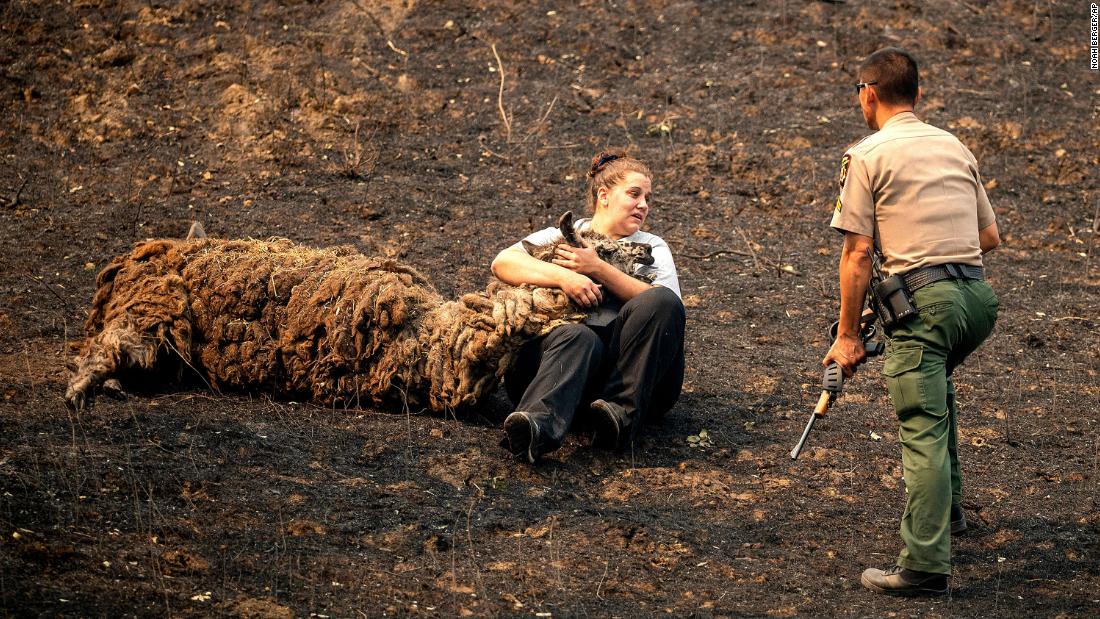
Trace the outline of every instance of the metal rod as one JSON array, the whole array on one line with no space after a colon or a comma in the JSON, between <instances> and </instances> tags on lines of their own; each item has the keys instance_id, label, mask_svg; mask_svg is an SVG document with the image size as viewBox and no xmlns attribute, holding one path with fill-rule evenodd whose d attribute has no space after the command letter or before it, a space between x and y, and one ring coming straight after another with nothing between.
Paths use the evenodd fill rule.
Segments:
<instances>
[{"instance_id":1,"label":"metal rod","mask_svg":"<svg viewBox=\"0 0 1100 619\"><path fill-rule=\"evenodd\" d=\"M811 414L810 418L799 441L789 454L792 460L797 459L803 447L807 440L817 418L817 414Z\"/></svg>"}]
</instances>

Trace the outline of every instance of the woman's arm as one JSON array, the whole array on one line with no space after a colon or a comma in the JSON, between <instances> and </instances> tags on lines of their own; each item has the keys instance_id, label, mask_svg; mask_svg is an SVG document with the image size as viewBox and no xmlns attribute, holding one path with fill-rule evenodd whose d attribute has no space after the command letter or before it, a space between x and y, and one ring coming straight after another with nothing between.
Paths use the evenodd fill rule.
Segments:
<instances>
[{"instance_id":1,"label":"woman's arm","mask_svg":"<svg viewBox=\"0 0 1100 619\"><path fill-rule=\"evenodd\" d=\"M599 286L587 276L564 267L536 259L520 248L514 246L502 250L494 259L491 265L491 269L494 275L506 284L515 285L529 284L537 286L559 288L572 300L580 306L586 308L598 306L602 301L602 292Z\"/></svg>"},{"instance_id":2,"label":"woman's arm","mask_svg":"<svg viewBox=\"0 0 1100 619\"><path fill-rule=\"evenodd\" d=\"M586 276L603 284L605 288L617 298L625 302L654 286L641 281L621 271L599 258L594 249L589 247L579 248L563 244L557 247L553 264Z\"/></svg>"}]
</instances>

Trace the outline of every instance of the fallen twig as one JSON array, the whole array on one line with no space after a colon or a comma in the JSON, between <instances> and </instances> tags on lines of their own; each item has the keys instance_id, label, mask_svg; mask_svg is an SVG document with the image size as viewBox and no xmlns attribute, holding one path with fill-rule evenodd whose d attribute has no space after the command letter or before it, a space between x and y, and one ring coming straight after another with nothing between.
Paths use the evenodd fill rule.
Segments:
<instances>
[{"instance_id":1,"label":"fallen twig","mask_svg":"<svg viewBox=\"0 0 1100 619\"><path fill-rule=\"evenodd\" d=\"M505 78L503 64L494 44L491 44L491 49L496 60L500 77L500 85L498 93L498 108L506 130L506 141L510 144L512 131L511 122L505 111L503 104L503 95L505 83Z\"/></svg>"},{"instance_id":2,"label":"fallen twig","mask_svg":"<svg viewBox=\"0 0 1100 619\"><path fill-rule=\"evenodd\" d=\"M752 257L753 254L735 249L720 249L702 255L680 254L682 256L689 259L701 260L705 260L726 254L730 254L748 257Z\"/></svg>"},{"instance_id":3,"label":"fallen twig","mask_svg":"<svg viewBox=\"0 0 1100 619\"><path fill-rule=\"evenodd\" d=\"M403 56L407 57L408 53L401 49L396 47L391 39L387 39L386 43L389 48L395 52Z\"/></svg>"},{"instance_id":4,"label":"fallen twig","mask_svg":"<svg viewBox=\"0 0 1100 619\"><path fill-rule=\"evenodd\" d=\"M957 0L957 4L958 4L966 8L972 12L977 15L982 15L983 11L977 7L973 5L966 2L960 1L962 0Z\"/></svg>"},{"instance_id":5,"label":"fallen twig","mask_svg":"<svg viewBox=\"0 0 1100 619\"><path fill-rule=\"evenodd\" d=\"M753 247L751 242L740 228L735 228L738 233L744 240L747 247L751 253L754 263L754 269L759 267L759 260Z\"/></svg>"},{"instance_id":6,"label":"fallen twig","mask_svg":"<svg viewBox=\"0 0 1100 619\"><path fill-rule=\"evenodd\" d=\"M558 99L558 95L555 95L549 104L545 112L528 132L523 141L525 142L528 140L540 129L547 119Z\"/></svg>"},{"instance_id":7,"label":"fallen twig","mask_svg":"<svg viewBox=\"0 0 1100 619\"><path fill-rule=\"evenodd\" d=\"M48 284L42 280L34 277L23 271L24 276L42 285L59 300L61 301L67 313L69 309L67 300L58 293Z\"/></svg>"},{"instance_id":8,"label":"fallen twig","mask_svg":"<svg viewBox=\"0 0 1100 619\"><path fill-rule=\"evenodd\" d=\"M369 18L386 40L387 47L393 51L405 57L408 57L409 53L396 47L385 28L378 18L365 6L361 2L357 1L355 3Z\"/></svg>"},{"instance_id":9,"label":"fallen twig","mask_svg":"<svg viewBox=\"0 0 1100 619\"><path fill-rule=\"evenodd\" d=\"M165 338L165 343L180 359L189 368L205 383L209 390L221 396L221 391L213 384L207 380L199 370L193 366L190 362L172 343L169 339Z\"/></svg>"},{"instance_id":10,"label":"fallen twig","mask_svg":"<svg viewBox=\"0 0 1100 619\"><path fill-rule=\"evenodd\" d=\"M9 207L14 207L18 205L22 191L28 182L29 177L23 178L25 177L20 176L21 182L10 201L7 205Z\"/></svg>"},{"instance_id":11,"label":"fallen twig","mask_svg":"<svg viewBox=\"0 0 1100 619\"><path fill-rule=\"evenodd\" d=\"M605 570L598 584L596 592L596 597L599 599L603 599L600 594L600 591L605 580L609 570L610 560L605 561Z\"/></svg>"},{"instance_id":12,"label":"fallen twig","mask_svg":"<svg viewBox=\"0 0 1100 619\"><path fill-rule=\"evenodd\" d=\"M505 161L510 161L510 158L508 156L502 155L493 151L485 145L485 141L483 139L479 139L479 146L487 155L498 158Z\"/></svg>"},{"instance_id":13,"label":"fallen twig","mask_svg":"<svg viewBox=\"0 0 1100 619\"><path fill-rule=\"evenodd\" d=\"M1100 232L1100 200L1098 200L1094 212L1092 231L1095 233Z\"/></svg>"},{"instance_id":14,"label":"fallen twig","mask_svg":"<svg viewBox=\"0 0 1100 619\"><path fill-rule=\"evenodd\" d=\"M754 262L754 269L759 268L761 263L768 267L775 269L781 274L786 273L794 275L802 275L802 273L791 266L783 266L776 262L765 257L761 257L750 251L744 251L733 249L720 249L702 255L688 254L676 254L685 258L697 260L707 260L719 256L727 254L753 258ZM751 249L751 245L746 237L747 246ZM824 286L822 290L824 295Z\"/></svg>"},{"instance_id":15,"label":"fallen twig","mask_svg":"<svg viewBox=\"0 0 1100 619\"><path fill-rule=\"evenodd\" d=\"M998 96L998 94L994 92L990 91L985 91L970 89L963 88L953 89L953 92L958 93L973 95L974 96L990 98Z\"/></svg>"}]
</instances>

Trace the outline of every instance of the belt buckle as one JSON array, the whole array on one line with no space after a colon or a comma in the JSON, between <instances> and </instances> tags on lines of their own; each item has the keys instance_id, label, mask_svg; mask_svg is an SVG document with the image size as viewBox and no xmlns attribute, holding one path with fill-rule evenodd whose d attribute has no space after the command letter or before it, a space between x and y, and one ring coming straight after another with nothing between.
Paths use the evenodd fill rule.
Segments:
<instances>
[{"instance_id":1,"label":"belt buckle","mask_svg":"<svg viewBox=\"0 0 1100 619\"><path fill-rule=\"evenodd\" d=\"M948 275L949 276L954 279L963 279L964 275L963 276L962 269L957 265L952 263L948 263L943 265Z\"/></svg>"}]
</instances>

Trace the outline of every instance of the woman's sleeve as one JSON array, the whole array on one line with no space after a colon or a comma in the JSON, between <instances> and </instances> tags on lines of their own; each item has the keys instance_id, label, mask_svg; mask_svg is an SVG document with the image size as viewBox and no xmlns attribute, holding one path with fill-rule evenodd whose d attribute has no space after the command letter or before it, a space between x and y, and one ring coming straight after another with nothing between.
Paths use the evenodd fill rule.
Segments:
<instances>
[{"instance_id":1,"label":"woman's sleeve","mask_svg":"<svg viewBox=\"0 0 1100 619\"><path fill-rule=\"evenodd\" d=\"M653 284L668 288L674 292L677 296L682 298L677 272L671 251L665 242L658 237L654 237L651 244L654 263L647 267L643 266L639 273L654 274Z\"/></svg>"},{"instance_id":2,"label":"woman's sleeve","mask_svg":"<svg viewBox=\"0 0 1100 619\"><path fill-rule=\"evenodd\" d=\"M527 241L533 245L544 245L550 243L561 236L560 232L557 228L549 227L530 234L528 236L509 247L509 249L513 248L517 248L526 252L523 241Z\"/></svg>"}]
</instances>

